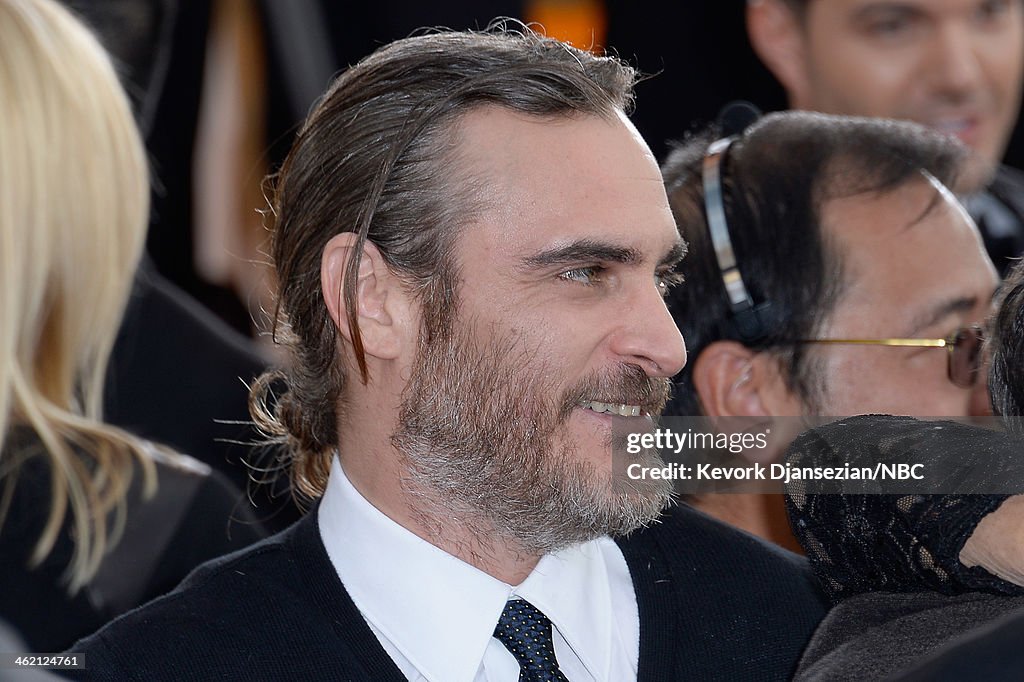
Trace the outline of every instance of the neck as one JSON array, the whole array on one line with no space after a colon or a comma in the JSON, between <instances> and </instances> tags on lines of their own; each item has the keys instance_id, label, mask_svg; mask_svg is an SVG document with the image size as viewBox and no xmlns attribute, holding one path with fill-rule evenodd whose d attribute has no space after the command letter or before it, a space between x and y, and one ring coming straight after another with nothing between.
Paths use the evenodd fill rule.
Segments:
<instances>
[{"instance_id":1,"label":"neck","mask_svg":"<svg viewBox=\"0 0 1024 682\"><path fill-rule=\"evenodd\" d=\"M454 509L442 499L438 491L408 490L406 471L397 463L401 460L391 447L385 452L366 450L356 451L368 456L355 457L352 448L346 448L347 452L341 455L341 462L348 479L360 494L376 508L396 523L447 553L507 584L518 585L526 578L538 563L540 555L523 549L518 542L500 533L492 526L475 517L471 509Z\"/></svg>"}]
</instances>

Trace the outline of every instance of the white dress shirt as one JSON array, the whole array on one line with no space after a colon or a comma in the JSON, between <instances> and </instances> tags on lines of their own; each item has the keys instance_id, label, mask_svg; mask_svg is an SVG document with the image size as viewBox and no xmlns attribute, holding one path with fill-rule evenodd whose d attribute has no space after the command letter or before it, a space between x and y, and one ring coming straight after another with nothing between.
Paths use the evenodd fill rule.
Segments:
<instances>
[{"instance_id":1,"label":"white dress shirt","mask_svg":"<svg viewBox=\"0 0 1024 682\"><path fill-rule=\"evenodd\" d=\"M379 641L404 675L412 681L443 682L517 682L520 666L503 644L491 636L507 601L516 597L528 600L552 621L554 646L560 669L571 682L620 682L636 679L639 650L638 610L629 570L617 544L605 537L545 556L519 586L510 586L430 544L387 517L364 498L349 481L335 458L318 517L321 536L329 558L346 589Z\"/></svg>"}]
</instances>

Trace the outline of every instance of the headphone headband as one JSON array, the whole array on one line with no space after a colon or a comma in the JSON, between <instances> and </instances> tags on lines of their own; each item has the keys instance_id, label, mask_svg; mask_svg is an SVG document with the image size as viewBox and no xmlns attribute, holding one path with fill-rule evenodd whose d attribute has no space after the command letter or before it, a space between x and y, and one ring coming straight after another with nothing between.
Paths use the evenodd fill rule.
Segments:
<instances>
[{"instance_id":1,"label":"headphone headband","mask_svg":"<svg viewBox=\"0 0 1024 682\"><path fill-rule=\"evenodd\" d=\"M715 140L708 148L703 161L702 174L705 208L710 236L723 285L730 303L731 321L741 339L746 342L756 341L768 335L767 317L770 307L770 302L755 304L743 278L732 243L724 208L722 178L722 167L730 147L740 135L734 134ZM720 120L728 121L737 118L736 110L742 107L744 114L754 113L755 118L758 113L751 105L744 103L735 103L727 106L720 116ZM746 127L752 120L748 120L742 127Z\"/></svg>"}]
</instances>

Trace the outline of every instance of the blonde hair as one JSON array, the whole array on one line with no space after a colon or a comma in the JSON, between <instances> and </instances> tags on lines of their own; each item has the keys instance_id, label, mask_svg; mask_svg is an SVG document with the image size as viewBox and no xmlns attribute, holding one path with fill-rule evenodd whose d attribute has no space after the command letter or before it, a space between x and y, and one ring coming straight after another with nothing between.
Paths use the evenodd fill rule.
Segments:
<instances>
[{"instance_id":1,"label":"blonde hair","mask_svg":"<svg viewBox=\"0 0 1024 682\"><path fill-rule=\"evenodd\" d=\"M124 521L124 502L137 462L144 472L146 495L155 489L155 469L144 442L100 422L103 386L107 365L144 243L149 211L149 179L145 152L128 103L109 58L94 35L53 0L0 0L0 443L9 436L14 425L29 427L41 440L50 470L51 490L49 516L30 560L36 565L50 553L68 515L75 548L66 576L70 592L79 589L93 574ZM0 451L0 480L6 480L0 500L0 525L12 498L17 470L30 454Z\"/></svg>"}]
</instances>

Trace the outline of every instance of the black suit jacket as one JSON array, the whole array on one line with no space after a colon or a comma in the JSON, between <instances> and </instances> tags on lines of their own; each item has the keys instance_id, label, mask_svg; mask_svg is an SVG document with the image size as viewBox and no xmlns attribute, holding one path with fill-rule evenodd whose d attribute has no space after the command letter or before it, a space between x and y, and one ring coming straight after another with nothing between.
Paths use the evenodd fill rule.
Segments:
<instances>
[{"instance_id":1,"label":"black suit jacket","mask_svg":"<svg viewBox=\"0 0 1024 682\"><path fill-rule=\"evenodd\" d=\"M1001 166L989 186L983 192L995 201L995 205L974 201L968 198L967 205L980 230L987 251L1000 274L1004 277L1017 259L1024 254L1024 173L1007 166Z\"/></svg>"},{"instance_id":2,"label":"black suit jacket","mask_svg":"<svg viewBox=\"0 0 1024 682\"><path fill-rule=\"evenodd\" d=\"M86 671L70 671L74 680L181 680L185 679L398 681L404 679L347 594L325 552L314 513L290 529L251 548L200 567L177 590L117 620L71 649L86 654ZM640 614L639 681L711 680L782 680L790 678L800 654L825 608L803 560L682 505L665 513L662 522L619 542L632 576ZM444 627L443 614L438 614L438 627Z\"/></svg>"}]
</instances>

